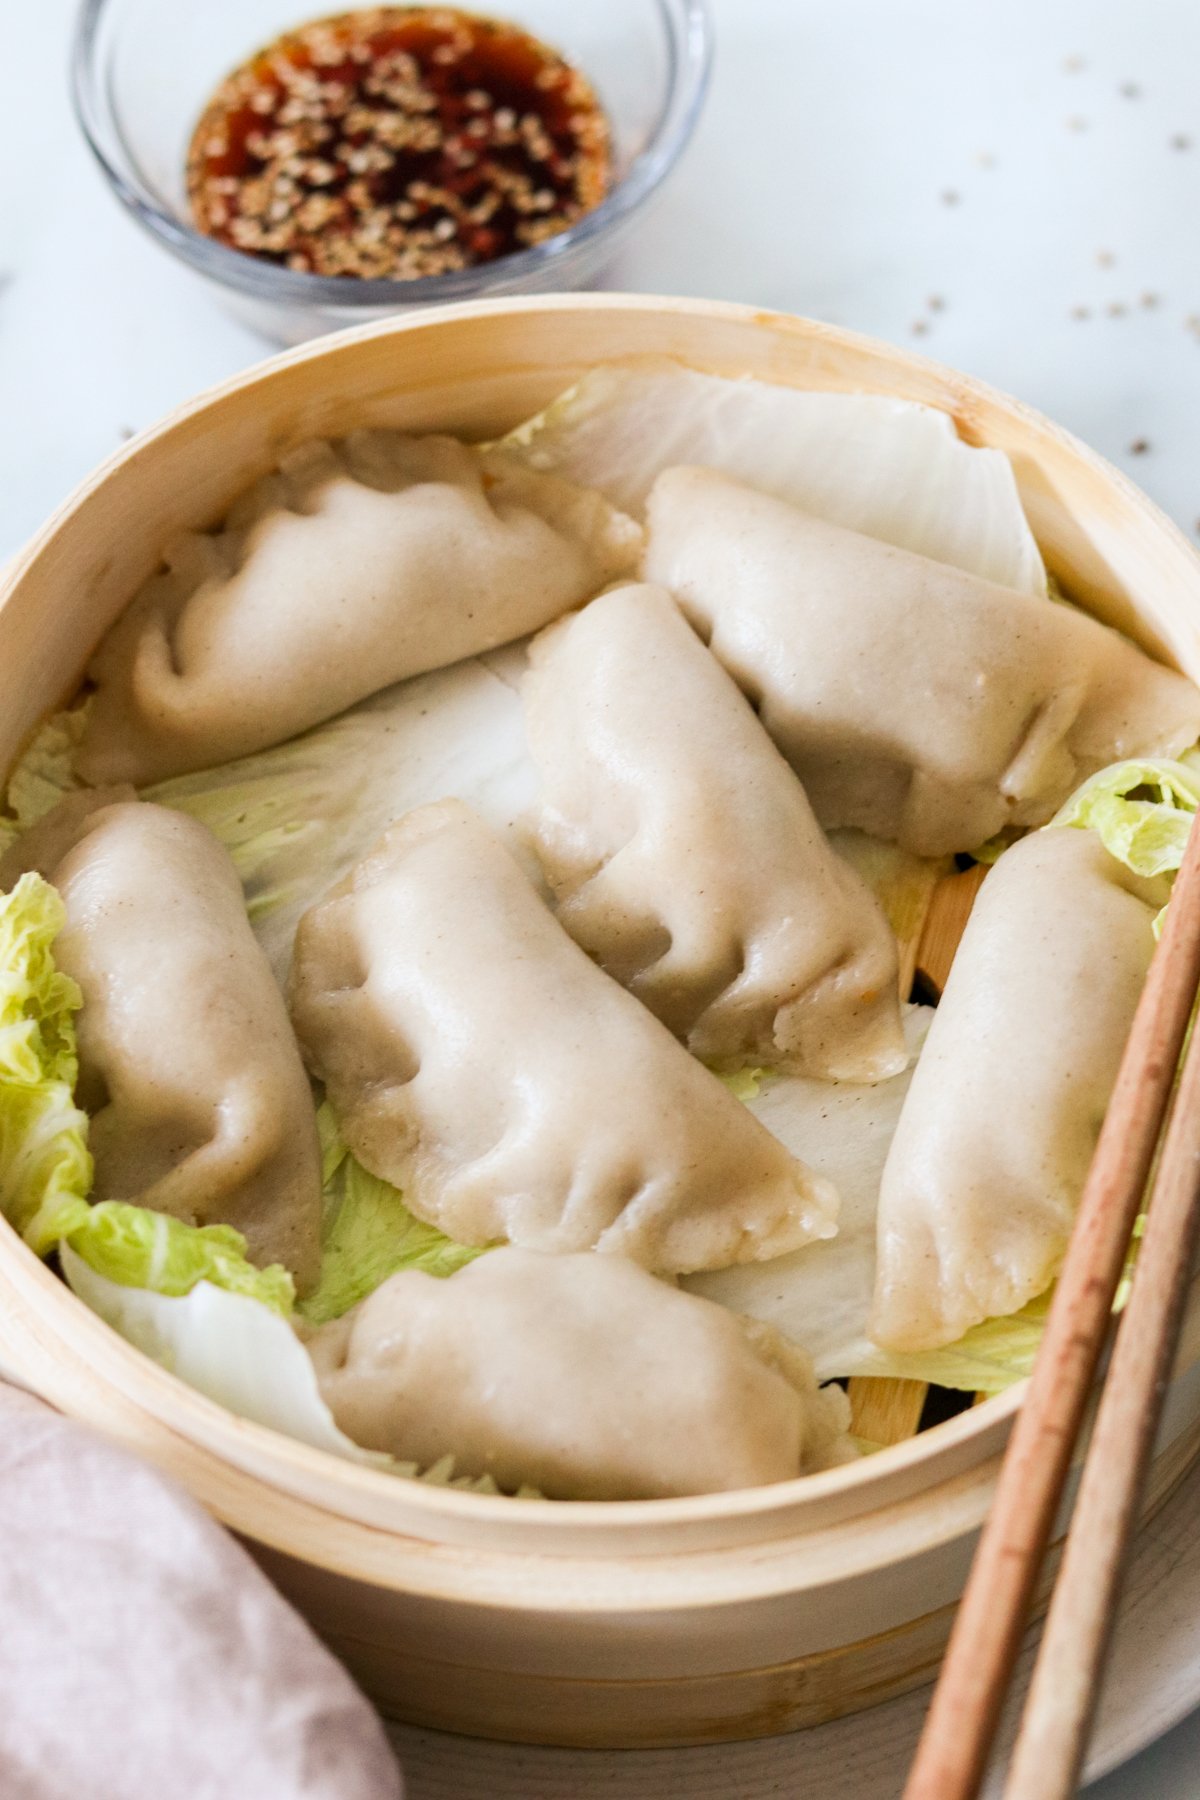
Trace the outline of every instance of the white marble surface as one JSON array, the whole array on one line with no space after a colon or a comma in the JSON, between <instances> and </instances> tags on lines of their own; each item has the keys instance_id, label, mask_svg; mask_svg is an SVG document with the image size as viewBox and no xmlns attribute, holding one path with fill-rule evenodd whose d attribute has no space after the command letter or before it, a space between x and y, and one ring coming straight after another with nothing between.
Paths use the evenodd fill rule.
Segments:
<instances>
[{"instance_id":1,"label":"white marble surface","mask_svg":"<svg viewBox=\"0 0 1200 1800\"><path fill-rule=\"evenodd\" d=\"M823 317L906 344L991 379L1067 424L1129 472L1197 539L1200 501L1200 8L1183 0L757 0L714 0L719 36L716 82L697 140L656 214L607 279L613 287L731 297ZM72 0L12 8L0 85L0 559L14 551L97 460L181 398L268 353L271 348L217 310L207 291L124 217L106 192L69 118L65 72ZM1099 1800L1195 1800L1200 1717L1193 1717L1150 1752L1093 1790Z\"/></svg>"}]
</instances>

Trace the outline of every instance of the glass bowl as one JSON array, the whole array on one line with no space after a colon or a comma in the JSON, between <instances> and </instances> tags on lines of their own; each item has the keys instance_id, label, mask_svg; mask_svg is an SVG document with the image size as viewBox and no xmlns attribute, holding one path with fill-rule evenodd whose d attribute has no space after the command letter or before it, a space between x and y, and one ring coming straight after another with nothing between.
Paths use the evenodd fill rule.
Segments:
<instances>
[{"instance_id":1,"label":"glass bowl","mask_svg":"<svg viewBox=\"0 0 1200 1800\"><path fill-rule=\"evenodd\" d=\"M289 343L420 304L569 289L585 285L605 264L676 163L694 128L706 90L713 51L709 0L502 0L495 12L560 50L588 75L608 116L613 139L614 183L606 199L569 229L544 242L471 269L409 281L329 277L288 270L231 249L196 231L189 220L185 186L185 154L196 123L220 80L258 48L308 19L347 9L290 0L203 0L187 7L158 0L83 0L73 50L72 83L77 115L89 144L120 201L152 236L217 288L231 308L267 336Z\"/></svg>"}]
</instances>

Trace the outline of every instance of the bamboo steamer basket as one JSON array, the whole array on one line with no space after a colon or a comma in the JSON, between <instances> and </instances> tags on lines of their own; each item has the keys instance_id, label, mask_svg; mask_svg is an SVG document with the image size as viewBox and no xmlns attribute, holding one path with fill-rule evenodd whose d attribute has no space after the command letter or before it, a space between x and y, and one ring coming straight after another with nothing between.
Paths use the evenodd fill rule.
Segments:
<instances>
[{"instance_id":1,"label":"bamboo steamer basket","mask_svg":"<svg viewBox=\"0 0 1200 1800\"><path fill-rule=\"evenodd\" d=\"M932 1676L1022 1392L1016 1388L918 1435L923 1390L908 1382L855 1382L853 1400L875 1436L902 1440L855 1465L771 1488L673 1501L571 1505L484 1497L401 1480L341 1461L233 1417L148 1361L84 1308L5 1226L0 1226L0 1360L47 1399L169 1470L239 1535L386 1711L420 1724L523 1741L584 1746L670 1745L763 1735L821 1722L876 1703ZM91 651L178 529L212 526L235 496L297 442L373 424L490 437L534 411L594 364L648 354L673 356L699 369L815 389L885 393L945 409L967 441L1007 451L1046 563L1076 599L1200 681L1200 563L1172 525L1122 476L1042 417L980 384L900 350L800 319L708 302L593 295L487 302L431 310L306 346L233 378L134 440L74 493L0 582L0 769L8 769L39 720L75 690ZM1200 1308L1192 1308L1152 1473L1150 1505L1163 1499L1200 1450Z\"/></svg>"}]
</instances>

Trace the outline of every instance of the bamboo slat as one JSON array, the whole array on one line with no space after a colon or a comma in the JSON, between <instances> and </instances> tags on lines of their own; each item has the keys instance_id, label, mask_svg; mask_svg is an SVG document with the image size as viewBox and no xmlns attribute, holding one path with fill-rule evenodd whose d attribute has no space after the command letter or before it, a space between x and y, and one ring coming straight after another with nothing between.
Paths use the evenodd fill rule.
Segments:
<instances>
[{"instance_id":1,"label":"bamboo slat","mask_svg":"<svg viewBox=\"0 0 1200 1800\"><path fill-rule=\"evenodd\" d=\"M928 1390L924 1382L894 1378L856 1377L848 1383L848 1395L851 1406L851 1429L855 1436L871 1444L886 1446L901 1442L916 1435Z\"/></svg>"},{"instance_id":2,"label":"bamboo slat","mask_svg":"<svg viewBox=\"0 0 1200 1800\"><path fill-rule=\"evenodd\" d=\"M967 870L943 877L936 887L918 946L914 974L918 984L933 1001L940 998L972 908L988 869L986 865L976 864Z\"/></svg>"}]
</instances>

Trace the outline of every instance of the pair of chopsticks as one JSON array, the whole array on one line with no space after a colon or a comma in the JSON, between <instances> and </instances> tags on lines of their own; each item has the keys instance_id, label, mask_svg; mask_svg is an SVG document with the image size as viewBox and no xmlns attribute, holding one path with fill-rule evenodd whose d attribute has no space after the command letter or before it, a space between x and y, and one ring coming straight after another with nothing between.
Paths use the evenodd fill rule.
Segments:
<instances>
[{"instance_id":1,"label":"pair of chopsticks","mask_svg":"<svg viewBox=\"0 0 1200 1800\"><path fill-rule=\"evenodd\" d=\"M1176 1072L1200 986L1200 827L1194 824L1103 1125L1026 1399L1018 1415L907 1785L903 1800L974 1800L984 1775L1037 1580L1069 1473L1134 1227L1167 1120L1128 1302L1119 1321L1063 1554L1004 1790L1006 1800L1065 1800L1076 1791L1103 1674L1116 1606L1182 1322L1200 1221L1200 1028L1192 1034L1176 1088Z\"/></svg>"}]
</instances>

